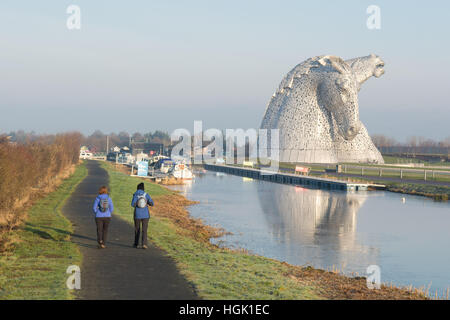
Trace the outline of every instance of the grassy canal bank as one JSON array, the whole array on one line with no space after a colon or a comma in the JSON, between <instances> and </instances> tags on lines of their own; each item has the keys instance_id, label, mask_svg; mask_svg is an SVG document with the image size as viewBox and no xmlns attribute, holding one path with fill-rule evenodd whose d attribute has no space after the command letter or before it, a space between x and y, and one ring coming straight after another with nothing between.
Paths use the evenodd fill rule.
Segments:
<instances>
[{"instance_id":1,"label":"grassy canal bank","mask_svg":"<svg viewBox=\"0 0 450 320\"><path fill-rule=\"evenodd\" d=\"M241 251L220 248L210 243L210 238L220 235L223 231L205 225L199 220L190 217L186 207L195 204L179 194L162 186L144 180L146 184L146 190L155 199L155 206L152 210L152 217L149 228L150 238L153 243L165 251L176 262L179 269L195 286L200 297L206 299L425 299L424 295L420 292L383 285L380 290L371 290L367 288L365 278L352 278L332 272L306 267L294 266L271 259ZM130 197L141 179L129 176L109 163L102 163L103 167L109 172L111 195L116 207L116 213L129 222L132 222L133 212L130 206Z\"/></svg>"},{"instance_id":2,"label":"grassy canal bank","mask_svg":"<svg viewBox=\"0 0 450 320\"><path fill-rule=\"evenodd\" d=\"M61 209L65 201L77 186L87 175L87 170L83 163L76 167L73 174L59 185L56 190L38 200L29 208L27 219L18 229L11 231L6 235L12 245L5 251L0 253L0 300L11 299L70 299L71 296L65 285L67 279L66 268L71 265L81 265L81 256L76 244L70 241L70 235L72 231L72 225L62 214Z\"/></svg>"},{"instance_id":3,"label":"grassy canal bank","mask_svg":"<svg viewBox=\"0 0 450 320\"><path fill-rule=\"evenodd\" d=\"M387 182L383 182L386 186L386 190L393 192L414 195L418 195L428 197L433 199L437 201L448 201L450 197L450 187L444 186L425 185L421 184L401 183L394 183L386 181Z\"/></svg>"}]
</instances>

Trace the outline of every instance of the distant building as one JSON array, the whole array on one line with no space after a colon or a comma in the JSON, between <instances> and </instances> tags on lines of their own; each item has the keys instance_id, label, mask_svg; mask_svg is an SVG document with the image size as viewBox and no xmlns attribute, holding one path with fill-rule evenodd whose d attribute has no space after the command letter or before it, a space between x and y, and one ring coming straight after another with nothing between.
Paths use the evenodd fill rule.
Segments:
<instances>
[{"instance_id":1,"label":"distant building","mask_svg":"<svg viewBox=\"0 0 450 320\"><path fill-rule=\"evenodd\" d=\"M137 162L144 161L148 161L149 159L149 155L144 153L140 153L135 155L136 161Z\"/></svg>"}]
</instances>

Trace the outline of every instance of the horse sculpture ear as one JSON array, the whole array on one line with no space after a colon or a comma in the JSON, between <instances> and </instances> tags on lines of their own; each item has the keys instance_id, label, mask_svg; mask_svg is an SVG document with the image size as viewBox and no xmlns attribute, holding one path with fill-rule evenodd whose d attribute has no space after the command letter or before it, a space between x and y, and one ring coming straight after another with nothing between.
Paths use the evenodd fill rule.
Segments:
<instances>
[{"instance_id":1,"label":"horse sculpture ear","mask_svg":"<svg viewBox=\"0 0 450 320\"><path fill-rule=\"evenodd\" d=\"M341 74L345 74L346 72L345 68L339 64L335 61L332 61L331 64L335 70L336 70Z\"/></svg>"},{"instance_id":2,"label":"horse sculpture ear","mask_svg":"<svg viewBox=\"0 0 450 320\"><path fill-rule=\"evenodd\" d=\"M345 62L340 58L335 56L327 56L329 55L321 57L319 60L316 61L322 66L326 66L329 63L335 70L342 74L345 74L347 71L345 65L344 67Z\"/></svg>"},{"instance_id":3,"label":"horse sculpture ear","mask_svg":"<svg viewBox=\"0 0 450 320\"><path fill-rule=\"evenodd\" d=\"M323 56L325 57L320 58L318 61L319 64L323 66L325 66L327 64L328 56Z\"/></svg>"}]
</instances>

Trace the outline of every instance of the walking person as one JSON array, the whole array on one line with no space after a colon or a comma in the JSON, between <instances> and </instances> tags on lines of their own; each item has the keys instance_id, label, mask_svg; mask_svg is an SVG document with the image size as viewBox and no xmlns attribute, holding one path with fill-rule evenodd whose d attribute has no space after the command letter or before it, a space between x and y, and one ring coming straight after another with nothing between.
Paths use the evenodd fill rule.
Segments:
<instances>
[{"instance_id":1,"label":"walking person","mask_svg":"<svg viewBox=\"0 0 450 320\"><path fill-rule=\"evenodd\" d=\"M98 248L102 249L106 248L106 243L109 224L111 220L111 215L114 210L113 202L112 201L108 194L108 190L106 186L102 186L99 190L99 193L94 202L93 209L95 216L95 220L97 228L97 236Z\"/></svg>"},{"instance_id":2,"label":"walking person","mask_svg":"<svg viewBox=\"0 0 450 320\"><path fill-rule=\"evenodd\" d=\"M150 216L148 207L155 205L149 194L144 191L144 183L140 183L137 187L137 191L133 195L131 206L134 207L135 238L134 243L134 248L139 248L139 241L141 237L142 249L147 249L147 234L148 224Z\"/></svg>"}]
</instances>

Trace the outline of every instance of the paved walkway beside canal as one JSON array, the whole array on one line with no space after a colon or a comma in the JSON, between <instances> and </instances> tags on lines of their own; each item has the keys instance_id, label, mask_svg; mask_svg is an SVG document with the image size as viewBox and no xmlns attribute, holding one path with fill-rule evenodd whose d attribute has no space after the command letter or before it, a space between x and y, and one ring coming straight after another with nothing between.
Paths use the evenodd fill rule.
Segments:
<instances>
[{"instance_id":1,"label":"paved walkway beside canal","mask_svg":"<svg viewBox=\"0 0 450 320\"><path fill-rule=\"evenodd\" d=\"M147 250L133 248L134 234L134 227L117 216L113 216L110 226L107 245L107 249L98 249L96 239L96 228L92 208L93 202L101 185L108 185L108 173L100 167L98 162L88 161L88 176L80 183L63 208L63 214L74 224L74 232L71 240L78 245L84 258L81 268L81 289L77 293L77 299L198 299L193 286L179 273L173 260L166 256L164 252L151 244Z\"/></svg>"}]
</instances>

